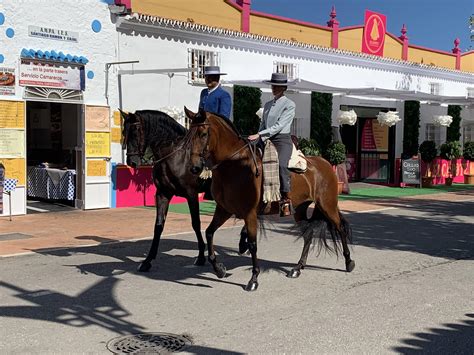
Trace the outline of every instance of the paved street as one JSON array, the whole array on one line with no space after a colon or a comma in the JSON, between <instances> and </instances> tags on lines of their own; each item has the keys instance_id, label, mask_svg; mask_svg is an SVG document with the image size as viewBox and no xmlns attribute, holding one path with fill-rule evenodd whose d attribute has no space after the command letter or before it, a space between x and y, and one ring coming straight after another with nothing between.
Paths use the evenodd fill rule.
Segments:
<instances>
[{"instance_id":1,"label":"paved street","mask_svg":"<svg viewBox=\"0 0 474 355\"><path fill-rule=\"evenodd\" d=\"M263 271L259 277L260 287L254 294L242 291L250 276L250 257L236 254L240 226L231 224L216 235L217 250L228 271L228 277L218 280L208 265L201 267L192 266L197 247L193 233L170 235L163 239L158 259L149 273L136 273L136 266L148 249L149 240L108 242L114 240L101 234L88 236L99 245L57 249L36 249L30 254L0 258L0 354L49 353L109 353L105 344L114 337L135 333L162 332L190 336L194 344L186 352L203 354L268 353L409 353L416 351L445 354L472 354L474 347L474 195L443 194L432 196L386 202L362 213L345 210L354 230L353 256L357 266L351 274L344 272L344 260L331 255L310 255L308 267L297 280L285 278L285 273L299 258L302 244L291 230L289 220L267 223L268 233L259 239L259 254Z\"/></svg>"}]
</instances>

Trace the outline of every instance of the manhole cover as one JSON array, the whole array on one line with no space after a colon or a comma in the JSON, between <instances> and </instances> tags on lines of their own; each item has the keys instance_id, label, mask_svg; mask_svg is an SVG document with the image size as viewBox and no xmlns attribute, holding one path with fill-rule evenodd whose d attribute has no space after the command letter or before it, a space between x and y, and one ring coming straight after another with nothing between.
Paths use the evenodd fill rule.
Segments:
<instances>
[{"instance_id":1,"label":"manhole cover","mask_svg":"<svg viewBox=\"0 0 474 355\"><path fill-rule=\"evenodd\" d=\"M172 352L177 352L183 350L188 346L192 345L191 337L187 335L178 335L166 333L145 333L118 337L111 340L107 343L107 347L113 354L166 354Z\"/></svg>"}]
</instances>

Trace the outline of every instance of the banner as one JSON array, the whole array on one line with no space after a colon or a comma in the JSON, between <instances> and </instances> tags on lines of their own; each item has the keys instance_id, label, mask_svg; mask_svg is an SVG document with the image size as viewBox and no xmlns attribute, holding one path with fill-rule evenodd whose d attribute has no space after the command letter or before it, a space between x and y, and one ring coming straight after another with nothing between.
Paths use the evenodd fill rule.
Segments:
<instances>
[{"instance_id":1,"label":"banner","mask_svg":"<svg viewBox=\"0 0 474 355\"><path fill-rule=\"evenodd\" d=\"M110 126L109 109L108 107L94 106L86 106L85 117L85 125L86 131L110 131Z\"/></svg>"},{"instance_id":2,"label":"banner","mask_svg":"<svg viewBox=\"0 0 474 355\"><path fill-rule=\"evenodd\" d=\"M12 68L0 67L0 95L7 96L14 96L15 94L15 68Z\"/></svg>"},{"instance_id":3,"label":"banner","mask_svg":"<svg viewBox=\"0 0 474 355\"><path fill-rule=\"evenodd\" d=\"M19 82L20 86L27 86L46 87L61 88L75 90L81 90L81 71L80 67L73 67L65 65L56 64L39 61L34 61L22 58L20 66Z\"/></svg>"},{"instance_id":4,"label":"banner","mask_svg":"<svg viewBox=\"0 0 474 355\"><path fill-rule=\"evenodd\" d=\"M6 101L0 100L0 128L24 128L25 126L24 120L25 112L25 106L24 102L20 101Z\"/></svg>"},{"instance_id":5,"label":"banner","mask_svg":"<svg viewBox=\"0 0 474 355\"><path fill-rule=\"evenodd\" d=\"M379 56L383 56L386 28L386 19L385 15L370 11L366 9L365 16L364 29L363 33L362 44L362 52L370 54Z\"/></svg>"}]
</instances>

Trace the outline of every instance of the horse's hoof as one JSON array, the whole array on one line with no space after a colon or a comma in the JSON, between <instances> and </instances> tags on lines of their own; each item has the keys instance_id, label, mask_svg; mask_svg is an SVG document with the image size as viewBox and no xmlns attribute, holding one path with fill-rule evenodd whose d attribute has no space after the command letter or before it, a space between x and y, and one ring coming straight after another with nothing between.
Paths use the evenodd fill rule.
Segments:
<instances>
[{"instance_id":1,"label":"horse's hoof","mask_svg":"<svg viewBox=\"0 0 474 355\"><path fill-rule=\"evenodd\" d=\"M258 286L258 282L256 281L249 281L249 282L246 287L245 290L249 292L252 292L257 290Z\"/></svg>"},{"instance_id":2,"label":"horse's hoof","mask_svg":"<svg viewBox=\"0 0 474 355\"><path fill-rule=\"evenodd\" d=\"M351 260L347 263L346 261L346 271L349 272L353 271L353 270L355 267L355 261L353 260Z\"/></svg>"},{"instance_id":3,"label":"horse's hoof","mask_svg":"<svg viewBox=\"0 0 474 355\"><path fill-rule=\"evenodd\" d=\"M194 262L194 265L197 266L204 266L206 264L206 260L205 257L197 257Z\"/></svg>"},{"instance_id":4,"label":"horse's hoof","mask_svg":"<svg viewBox=\"0 0 474 355\"><path fill-rule=\"evenodd\" d=\"M222 278L225 277L226 273L226 267L221 263L217 263L215 266L215 268L216 274L218 278Z\"/></svg>"},{"instance_id":5,"label":"horse's hoof","mask_svg":"<svg viewBox=\"0 0 474 355\"><path fill-rule=\"evenodd\" d=\"M295 269L291 269L287 274L287 277L290 278L298 278L300 276L301 272L299 269L293 268Z\"/></svg>"},{"instance_id":6,"label":"horse's hoof","mask_svg":"<svg viewBox=\"0 0 474 355\"><path fill-rule=\"evenodd\" d=\"M248 242L240 242L239 245L239 254L241 254L241 255L248 251Z\"/></svg>"},{"instance_id":7,"label":"horse's hoof","mask_svg":"<svg viewBox=\"0 0 474 355\"><path fill-rule=\"evenodd\" d=\"M151 268L152 265L151 262L144 260L146 261L141 262L137 269L140 272L148 272Z\"/></svg>"}]
</instances>

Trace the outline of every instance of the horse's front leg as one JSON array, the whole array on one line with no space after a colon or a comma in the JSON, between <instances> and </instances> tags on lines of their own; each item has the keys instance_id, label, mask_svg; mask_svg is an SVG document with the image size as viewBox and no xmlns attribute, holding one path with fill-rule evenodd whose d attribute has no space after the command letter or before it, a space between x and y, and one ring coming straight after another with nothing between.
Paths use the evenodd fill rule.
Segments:
<instances>
[{"instance_id":1,"label":"horse's front leg","mask_svg":"<svg viewBox=\"0 0 474 355\"><path fill-rule=\"evenodd\" d=\"M154 229L154 235L151 247L147 256L145 260L141 262L138 268L138 271L143 272L149 271L151 267L151 261L156 258L160 240L163 231L166 218L168 210L169 204L171 198L169 198L157 192L155 197L156 209L156 217Z\"/></svg>"},{"instance_id":2,"label":"horse's front leg","mask_svg":"<svg viewBox=\"0 0 474 355\"><path fill-rule=\"evenodd\" d=\"M232 215L229 213L219 205L217 204L212 221L206 230L206 238L208 246L208 259L217 275L219 278L223 278L226 274L226 269L223 263L217 263L217 260L214 249L213 238L215 231L227 221Z\"/></svg>"},{"instance_id":3,"label":"horse's front leg","mask_svg":"<svg viewBox=\"0 0 474 355\"><path fill-rule=\"evenodd\" d=\"M260 272L260 269L258 265L257 252L257 217L256 213L252 213L250 216L245 219L245 223L247 231L248 248L250 252L252 259L252 276L245 289L247 291L253 291L257 290L258 286L258 276Z\"/></svg>"},{"instance_id":4,"label":"horse's front leg","mask_svg":"<svg viewBox=\"0 0 474 355\"><path fill-rule=\"evenodd\" d=\"M195 194L190 194L187 200L191 215L192 222L192 226L197 238L198 242L199 253L194 263L196 265L201 266L205 265L206 260L204 255L205 249L205 244L201 232L201 226L199 209L199 205L198 194L194 193Z\"/></svg>"}]
</instances>

